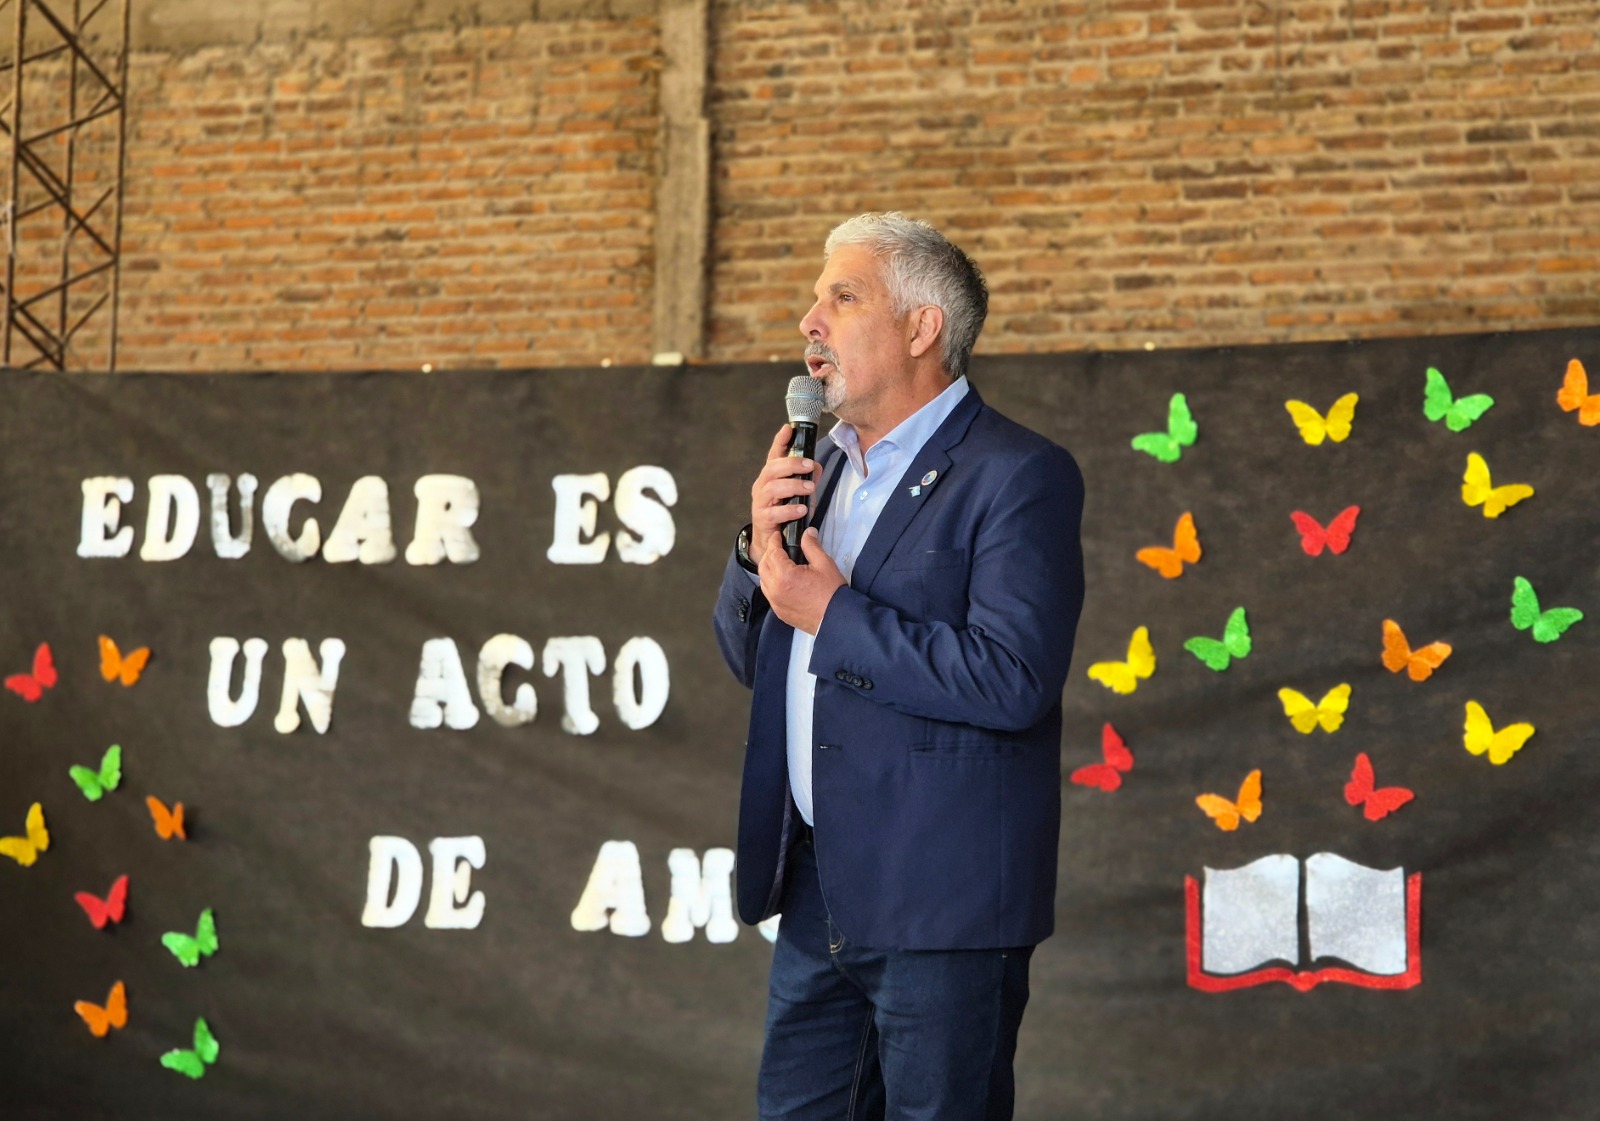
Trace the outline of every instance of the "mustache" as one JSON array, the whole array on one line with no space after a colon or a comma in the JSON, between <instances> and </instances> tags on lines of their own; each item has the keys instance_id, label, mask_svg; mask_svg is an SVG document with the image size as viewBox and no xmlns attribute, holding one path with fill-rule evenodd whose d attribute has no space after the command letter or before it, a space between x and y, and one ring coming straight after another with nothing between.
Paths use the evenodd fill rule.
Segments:
<instances>
[{"instance_id":1,"label":"mustache","mask_svg":"<svg viewBox=\"0 0 1600 1121\"><path fill-rule=\"evenodd\" d=\"M839 364L836 353L826 344L820 341L813 341L807 345L804 356L805 360L814 357L820 357L837 368Z\"/></svg>"}]
</instances>

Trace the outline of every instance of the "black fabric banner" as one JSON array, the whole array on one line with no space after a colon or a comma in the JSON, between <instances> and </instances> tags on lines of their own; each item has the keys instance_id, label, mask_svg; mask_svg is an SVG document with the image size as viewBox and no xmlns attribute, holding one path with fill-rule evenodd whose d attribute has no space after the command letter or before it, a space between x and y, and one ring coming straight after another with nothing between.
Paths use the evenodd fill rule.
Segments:
<instances>
[{"instance_id":1,"label":"black fabric banner","mask_svg":"<svg viewBox=\"0 0 1600 1121\"><path fill-rule=\"evenodd\" d=\"M0 537L10 573L0 629L0 916L5 1118L729 1119L752 1116L770 942L757 929L728 929L717 891L732 843L748 697L723 668L708 625L716 587L792 369L789 364L661 370L265 376L9 376L0 382ZM1600 741L1586 697L1600 674L1600 432L1556 400L1572 358L1600 371L1600 330L1249 349L984 358L972 378L987 402L1072 449L1085 473L1088 598L1067 693L1058 933L1038 951L1017 1064L1021 1118L1586 1118L1600 1099L1589 1047L1600 1035ZM1547 643L1510 620L1517 576L1550 608L1577 607L1589 616ZM1183 649L1243 606L1253 648L1219 673ZM1284 404L1297 398L1324 415L1346 393L1360 395L1349 438L1308 446ZM1124 660L1137 627L1148 628L1157 667L1124 696L1089 679L1090 665ZM1173 394L1185 396L1199 434L1170 465L1129 446L1139 433L1164 432ZM1385 618L1417 648L1442 640L1453 652L1425 681L1384 668ZM1536 491L1493 519L1462 499L1470 452L1504 485ZM1278 693L1289 686L1315 704L1342 684L1351 688L1341 727L1297 732ZM1461 431L1423 415L1430 366L1457 399L1488 393L1495 403ZM1191 512L1204 556L1169 581L1134 555L1172 538ZM1375 821L1345 794L1358 754L1371 760L1375 789L1407 788L1415 798ZM1134 754L1111 792L1069 781L1073 770L1100 762L1108 722ZM1195 801L1206 793L1237 804L1251 771L1261 771L1261 814L1225 831ZM1326 525L1358 505L1347 550L1307 555L1292 511ZM93 802L78 788L116 744L121 780ZM1479 703L1500 738L1466 750L1467 702ZM123 981L127 1024L90 1034L103 1009ZM121 875L129 877L123 918L91 924ZM180 801L187 838L161 839L155 824ZM213 1061L194 1037L199 1017L221 1046ZM214 526L212 475L231 515ZM248 549L239 513L254 478ZM49 846L25 822L40 803ZM199 926L212 910L216 951Z\"/></svg>"}]
</instances>

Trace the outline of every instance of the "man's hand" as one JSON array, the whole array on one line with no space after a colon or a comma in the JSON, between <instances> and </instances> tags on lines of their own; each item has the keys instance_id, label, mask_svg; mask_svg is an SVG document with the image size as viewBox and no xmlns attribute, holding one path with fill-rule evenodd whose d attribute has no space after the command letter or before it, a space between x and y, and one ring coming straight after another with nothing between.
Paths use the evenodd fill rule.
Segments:
<instances>
[{"instance_id":1,"label":"man's hand","mask_svg":"<svg viewBox=\"0 0 1600 1121\"><path fill-rule=\"evenodd\" d=\"M812 460L789 458L788 451L792 438L792 427L787 423L778 430L769 452L768 460L752 487L750 559L760 565L770 537L779 532L779 552L783 553L780 530L783 525L805 515L809 508L804 504L783 505L786 499L796 496L808 497L815 488L820 466Z\"/></svg>"},{"instance_id":2,"label":"man's hand","mask_svg":"<svg viewBox=\"0 0 1600 1121\"><path fill-rule=\"evenodd\" d=\"M796 566L787 556L779 530L771 530L765 543L760 568L761 590L776 615L791 626L815 636L833 594L847 581L822 546L816 528L808 528L802 536L800 545L809 564Z\"/></svg>"}]
</instances>

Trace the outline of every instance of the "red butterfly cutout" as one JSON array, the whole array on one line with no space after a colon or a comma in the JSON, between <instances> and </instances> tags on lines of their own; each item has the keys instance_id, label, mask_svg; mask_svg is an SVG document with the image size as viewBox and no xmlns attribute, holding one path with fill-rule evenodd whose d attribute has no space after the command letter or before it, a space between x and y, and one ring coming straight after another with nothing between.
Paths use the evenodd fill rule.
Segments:
<instances>
[{"instance_id":1,"label":"red butterfly cutout","mask_svg":"<svg viewBox=\"0 0 1600 1121\"><path fill-rule=\"evenodd\" d=\"M1349 546L1360 511L1360 506L1350 506L1343 510L1325 527L1303 511L1293 511L1290 516L1302 537L1301 546L1309 556L1319 556L1325 547L1334 554L1343 554Z\"/></svg>"},{"instance_id":2,"label":"red butterfly cutout","mask_svg":"<svg viewBox=\"0 0 1600 1121\"><path fill-rule=\"evenodd\" d=\"M1071 773L1070 779L1074 783L1113 792L1121 786L1122 773L1132 770L1134 758L1124 741L1111 724L1107 722L1102 729L1102 751L1104 762L1081 767Z\"/></svg>"},{"instance_id":3,"label":"red butterfly cutout","mask_svg":"<svg viewBox=\"0 0 1600 1121\"><path fill-rule=\"evenodd\" d=\"M129 881L128 875L124 874L114 882L107 897L104 901L89 892L78 892L73 897L87 914L92 924L98 929L103 929L109 921L113 923L120 923L124 917Z\"/></svg>"},{"instance_id":4,"label":"red butterfly cutout","mask_svg":"<svg viewBox=\"0 0 1600 1121\"><path fill-rule=\"evenodd\" d=\"M42 697L43 690L56 686L58 676L48 642L41 643L34 654L32 672L7 676L4 682L5 686L31 703L36 702Z\"/></svg>"},{"instance_id":5,"label":"red butterfly cutout","mask_svg":"<svg viewBox=\"0 0 1600 1121\"><path fill-rule=\"evenodd\" d=\"M1366 819L1372 821L1379 820L1413 800L1415 796L1412 790L1402 787L1386 787L1379 789L1375 787L1375 773L1367 753L1359 753L1356 759L1350 782L1345 787L1345 799L1351 806L1362 805Z\"/></svg>"}]
</instances>

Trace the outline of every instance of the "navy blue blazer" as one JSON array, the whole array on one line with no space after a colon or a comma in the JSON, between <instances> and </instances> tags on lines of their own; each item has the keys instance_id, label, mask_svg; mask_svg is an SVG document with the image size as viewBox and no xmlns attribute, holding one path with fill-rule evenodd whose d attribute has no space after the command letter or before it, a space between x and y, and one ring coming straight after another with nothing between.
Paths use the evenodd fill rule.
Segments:
<instances>
[{"instance_id":1,"label":"navy blue blazer","mask_svg":"<svg viewBox=\"0 0 1600 1121\"><path fill-rule=\"evenodd\" d=\"M872 948L973 949L1037 944L1053 931L1059 829L1061 700L1084 590L1080 533L1082 477L1070 453L985 406L974 389L924 445L885 507L855 564L849 586L835 592L818 631L809 668L816 676L813 753L814 837L820 878L832 922L848 939ZM789 792L786 750L786 682L793 630L774 615L758 587L730 556L713 619L719 643L733 674L753 690L740 808L736 872L738 910L745 922L759 922L779 909L786 852L802 824ZM827 440L816 520L823 518L844 455ZM938 477L915 496L910 489L931 471Z\"/></svg>"}]
</instances>

